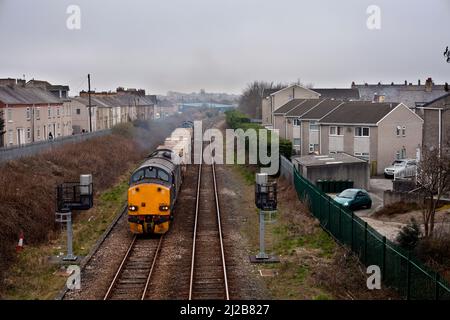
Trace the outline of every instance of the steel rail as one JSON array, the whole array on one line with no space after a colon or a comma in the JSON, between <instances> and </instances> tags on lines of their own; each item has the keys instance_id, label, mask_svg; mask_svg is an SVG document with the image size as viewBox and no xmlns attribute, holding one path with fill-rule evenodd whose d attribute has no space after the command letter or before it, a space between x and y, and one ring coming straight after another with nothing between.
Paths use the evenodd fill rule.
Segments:
<instances>
[{"instance_id":1,"label":"steel rail","mask_svg":"<svg viewBox=\"0 0 450 320\"><path fill-rule=\"evenodd\" d=\"M151 277L153 273L154 267L156 263L161 246L161 245L163 241L164 235L161 235L157 248L155 252L151 267L151 268L149 272L143 292L141 296L141 300L144 300L149 286Z\"/></svg>"},{"instance_id":2,"label":"steel rail","mask_svg":"<svg viewBox=\"0 0 450 320\"><path fill-rule=\"evenodd\" d=\"M220 211L219 200L217 188L217 184L215 166L215 161L212 155L212 171L214 190L215 205L216 211L216 216L218 225L218 229L220 244L221 257L224 280L225 294L226 300L230 300L229 295L228 281L226 267L224 248L222 229ZM201 182L202 168L202 159L201 159L199 166L197 186L196 201L195 212L194 227L193 240L191 262L190 282L189 293L189 300L192 300L192 296L194 283L194 274L195 262L196 244L197 232L198 220L200 197Z\"/></svg>"},{"instance_id":3,"label":"steel rail","mask_svg":"<svg viewBox=\"0 0 450 320\"><path fill-rule=\"evenodd\" d=\"M217 188L217 184L215 168L215 162L214 157L212 163L212 167L214 186L215 199L216 207L218 226L218 228L220 241L220 245L222 262L224 278L224 284L225 288L226 300L229 300L229 292L227 274L226 268L226 264L224 250L223 237L222 232L221 219L219 201Z\"/></svg>"},{"instance_id":4,"label":"steel rail","mask_svg":"<svg viewBox=\"0 0 450 320\"><path fill-rule=\"evenodd\" d=\"M120 264L118 269L106 293L103 300L108 300L117 281L119 277L123 270L123 268L129 257L136 242L137 236L135 235L132 240L126 253Z\"/></svg>"}]
</instances>

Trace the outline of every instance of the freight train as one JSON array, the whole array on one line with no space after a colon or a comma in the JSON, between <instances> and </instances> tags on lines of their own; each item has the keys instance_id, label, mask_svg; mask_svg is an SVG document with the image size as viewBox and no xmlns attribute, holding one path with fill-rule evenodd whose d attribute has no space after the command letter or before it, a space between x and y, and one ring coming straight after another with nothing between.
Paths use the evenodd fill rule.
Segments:
<instances>
[{"instance_id":1,"label":"freight train","mask_svg":"<svg viewBox=\"0 0 450 320\"><path fill-rule=\"evenodd\" d=\"M185 121L180 127L175 129L162 145L149 155L143 163L132 173L129 185L128 194L128 217L129 227L132 233L137 234L165 234L170 228L171 221L174 219L174 208L180 189L187 164L190 163L193 132L193 126L191 122Z\"/></svg>"}]
</instances>

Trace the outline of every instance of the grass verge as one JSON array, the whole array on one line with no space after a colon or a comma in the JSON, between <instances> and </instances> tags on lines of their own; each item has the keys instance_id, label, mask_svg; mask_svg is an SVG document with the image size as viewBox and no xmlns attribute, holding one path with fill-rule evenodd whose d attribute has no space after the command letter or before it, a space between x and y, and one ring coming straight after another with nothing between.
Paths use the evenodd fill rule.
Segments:
<instances>
[{"instance_id":1,"label":"grass verge","mask_svg":"<svg viewBox=\"0 0 450 320\"><path fill-rule=\"evenodd\" d=\"M272 277L262 277L273 299L316 300L345 299L382 299L399 298L394 291L383 288L383 290L368 290L366 286L366 277L365 270L356 257L350 252L336 243L332 237L321 228L319 222L311 216L308 210L298 199L294 187L284 180L278 179L278 212L276 222L266 225L265 241L267 252L279 256L281 262L277 264L255 265L255 271L269 269L276 275ZM259 229L258 214L249 214L249 219L241 226L241 234L248 239L253 248L251 254L257 253L259 246ZM248 176L249 169L235 167L235 173L250 192L254 182L250 183Z\"/></svg>"},{"instance_id":2,"label":"grass verge","mask_svg":"<svg viewBox=\"0 0 450 320\"><path fill-rule=\"evenodd\" d=\"M53 299L62 288L66 280L65 276L59 274L60 266L49 261L49 257L60 255L66 250L66 232L61 232L57 239L48 244L32 246L26 246L24 250L18 255L17 259L9 269L7 278L4 280L6 285L2 293L2 298L7 299ZM100 195L96 197L93 208L87 211L78 212L74 214L74 254L82 256L87 255L100 237L118 214L122 208L127 196L127 185L129 173L120 178L118 183L111 188L106 190Z\"/></svg>"}]
</instances>

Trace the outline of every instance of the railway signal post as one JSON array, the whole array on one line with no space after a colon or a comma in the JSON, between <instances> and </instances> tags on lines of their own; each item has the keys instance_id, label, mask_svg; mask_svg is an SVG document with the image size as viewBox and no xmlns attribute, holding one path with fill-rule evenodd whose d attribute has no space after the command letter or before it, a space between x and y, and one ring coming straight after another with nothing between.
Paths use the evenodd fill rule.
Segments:
<instances>
[{"instance_id":1,"label":"railway signal post","mask_svg":"<svg viewBox=\"0 0 450 320\"><path fill-rule=\"evenodd\" d=\"M92 177L91 173L86 175L80 175L80 182L67 182L57 186L57 206L56 204L57 211L55 214L55 221L60 223L64 226L65 224L67 231L67 254L63 257L62 261L75 261L79 258L73 254L73 239L72 216L72 210L87 210L93 207L93 188Z\"/></svg>"},{"instance_id":2,"label":"railway signal post","mask_svg":"<svg viewBox=\"0 0 450 320\"><path fill-rule=\"evenodd\" d=\"M274 263L279 262L279 258L276 256L267 254L265 251L265 227L266 223L274 223L274 218L277 212L277 183L268 181L268 175L265 173L256 173L255 196L255 203L259 211L259 220L260 252L255 256L250 256L250 261L253 263Z\"/></svg>"}]
</instances>

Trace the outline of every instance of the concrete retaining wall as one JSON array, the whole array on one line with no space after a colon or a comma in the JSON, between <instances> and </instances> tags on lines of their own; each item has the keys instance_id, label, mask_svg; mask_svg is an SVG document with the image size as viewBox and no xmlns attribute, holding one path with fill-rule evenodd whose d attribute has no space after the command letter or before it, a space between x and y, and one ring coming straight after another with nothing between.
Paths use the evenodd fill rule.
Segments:
<instances>
[{"instance_id":1,"label":"concrete retaining wall","mask_svg":"<svg viewBox=\"0 0 450 320\"><path fill-rule=\"evenodd\" d=\"M384 206L395 203L400 202L411 203L422 204L423 202L423 198L419 193L397 192L399 191L386 190L388 191L384 191L383 198L383 204Z\"/></svg>"}]
</instances>

